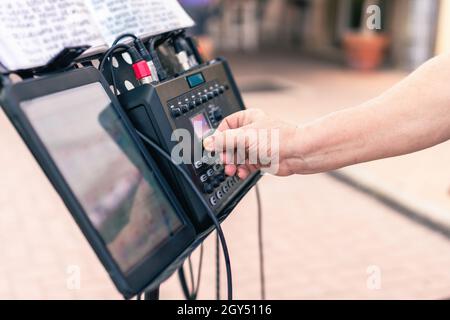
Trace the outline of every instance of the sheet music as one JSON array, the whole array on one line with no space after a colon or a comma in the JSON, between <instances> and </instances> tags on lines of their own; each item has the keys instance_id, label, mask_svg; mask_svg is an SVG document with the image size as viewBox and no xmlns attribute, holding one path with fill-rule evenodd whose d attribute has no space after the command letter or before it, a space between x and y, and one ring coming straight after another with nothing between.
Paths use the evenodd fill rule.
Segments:
<instances>
[{"instance_id":1,"label":"sheet music","mask_svg":"<svg viewBox=\"0 0 450 320\"><path fill-rule=\"evenodd\" d=\"M118 35L128 32L141 36L148 36L194 25L193 21L182 8L177 0L0 0L0 62L10 70L24 69L44 65L66 46L89 45L93 47L89 52L94 52L99 47L111 44Z\"/></svg>"},{"instance_id":2,"label":"sheet music","mask_svg":"<svg viewBox=\"0 0 450 320\"><path fill-rule=\"evenodd\" d=\"M182 28L193 26L194 22L179 4L177 0L130 0L126 1L120 0L85 0L87 5L95 19L104 38L107 44L110 45L118 35L125 33L132 33L141 36L149 36Z\"/></svg>"},{"instance_id":3,"label":"sheet music","mask_svg":"<svg viewBox=\"0 0 450 320\"><path fill-rule=\"evenodd\" d=\"M105 43L85 4L85 0L0 0L0 60L8 69L13 70L33 67L46 64L50 59L66 46L83 45L97 46Z\"/></svg>"}]
</instances>

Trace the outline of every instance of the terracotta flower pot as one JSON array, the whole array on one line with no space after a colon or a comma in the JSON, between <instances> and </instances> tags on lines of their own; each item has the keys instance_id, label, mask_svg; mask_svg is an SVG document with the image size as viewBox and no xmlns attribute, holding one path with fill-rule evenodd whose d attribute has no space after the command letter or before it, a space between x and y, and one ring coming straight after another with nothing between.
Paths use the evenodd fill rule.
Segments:
<instances>
[{"instance_id":1,"label":"terracotta flower pot","mask_svg":"<svg viewBox=\"0 0 450 320\"><path fill-rule=\"evenodd\" d=\"M362 32L360 33L348 33L344 35L343 40L347 61L348 65L353 68L360 70L373 70L380 66L384 61L386 49L389 43L389 39L386 35L378 33L368 33Z\"/></svg>"}]
</instances>

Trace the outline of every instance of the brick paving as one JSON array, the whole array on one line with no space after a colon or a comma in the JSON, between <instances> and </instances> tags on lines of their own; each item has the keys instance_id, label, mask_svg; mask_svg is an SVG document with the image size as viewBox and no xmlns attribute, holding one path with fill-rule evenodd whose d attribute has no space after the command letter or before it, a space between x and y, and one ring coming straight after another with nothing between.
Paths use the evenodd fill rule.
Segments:
<instances>
[{"instance_id":1,"label":"brick paving","mask_svg":"<svg viewBox=\"0 0 450 320\"><path fill-rule=\"evenodd\" d=\"M372 199L324 174L283 178L265 176L260 183L263 202L268 297L276 299L315 299L450 298L450 240L411 221ZM91 299L120 298L102 267L73 221L63 204L4 115L0 112L0 165L2 169L0 184L0 299L53 299ZM246 93L244 97L248 105L261 107L271 113L301 121L362 101L381 91L404 76L396 72L380 72L369 75L345 72L339 68L322 64L298 63L288 59L279 59L279 65L268 65L268 74L274 74L276 67L286 78L277 77L276 81L295 87L282 92L260 93ZM224 225L231 252L236 299L259 298L255 195L252 191L239 205ZM200 298L214 299L214 254L215 240L213 236L205 242L205 259ZM232 60L234 67L239 69L238 79L243 86L255 79L259 70L242 58ZM180 299L181 292L176 278L172 277L162 287L161 298L166 299ZM74 266L81 271L81 288L69 289L70 269ZM373 289L367 282L374 277L368 269L380 271L380 289ZM222 289L225 289L224 269L222 267ZM350 89L350 82L356 86ZM263 58L260 63L268 62Z\"/></svg>"}]
</instances>

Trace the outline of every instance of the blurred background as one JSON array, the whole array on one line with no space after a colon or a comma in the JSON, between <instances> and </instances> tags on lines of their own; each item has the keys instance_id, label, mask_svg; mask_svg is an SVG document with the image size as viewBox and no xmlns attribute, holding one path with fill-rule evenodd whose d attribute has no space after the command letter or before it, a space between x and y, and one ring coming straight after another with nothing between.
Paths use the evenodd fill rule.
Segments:
<instances>
[{"instance_id":1,"label":"blurred background","mask_svg":"<svg viewBox=\"0 0 450 320\"><path fill-rule=\"evenodd\" d=\"M450 141L436 147L406 156L367 163L324 174L283 178L265 176L261 181L267 297L273 299L442 299L450 297ZM229 60L248 107L262 109L272 116L303 123L334 111L356 105L379 94L399 81L429 58L450 50L450 0L215 0L181 0L182 4L198 24L190 31L198 37L202 52L206 57L223 56ZM121 298L59 198L2 112L0 118L0 164L3 169L0 177L0 298L96 298ZM257 211L255 194L252 190L223 224L231 252L236 299L259 299L260 293L257 235ZM200 299L215 299L215 236L206 240ZM161 299L182 299L182 293L176 276L161 286ZM74 271L81 272L80 287L70 286L70 278ZM222 298L225 298L225 274L222 265ZM366 12L372 4L381 10ZM198 261L198 251L194 256L194 266ZM381 28L369 28L367 24Z\"/></svg>"}]
</instances>

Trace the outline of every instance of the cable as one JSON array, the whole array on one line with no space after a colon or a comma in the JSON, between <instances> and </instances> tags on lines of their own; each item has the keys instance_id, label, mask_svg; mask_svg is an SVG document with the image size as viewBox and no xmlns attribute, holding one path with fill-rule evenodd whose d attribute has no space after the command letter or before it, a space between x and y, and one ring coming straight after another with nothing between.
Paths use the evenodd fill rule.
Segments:
<instances>
[{"instance_id":1,"label":"cable","mask_svg":"<svg viewBox=\"0 0 450 320\"><path fill-rule=\"evenodd\" d=\"M127 33L123 34L117 37L112 44L112 46L113 46L119 43L119 41L120 41L126 38L133 38L133 40L135 40L140 39L135 35L130 33Z\"/></svg>"},{"instance_id":2,"label":"cable","mask_svg":"<svg viewBox=\"0 0 450 320\"><path fill-rule=\"evenodd\" d=\"M259 259L260 271L261 299L266 301L266 296L265 273L264 260L263 237L263 227L261 198L259 188L257 184L255 184L255 189L257 202L258 230L258 237Z\"/></svg>"},{"instance_id":3,"label":"cable","mask_svg":"<svg viewBox=\"0 0 450 320\"><path fill-rule=\"evenodd\" d=\"M195 290L194 275L192 263L191 255L190 255L187 260L188 260L188 265L190 277L191 285L191 287L194 293Z\"/></svg>"},{"instance_id":4,"label":"cable","mask_svg":"<svg viewBox=\"0 0 450 320\"><path fill-rule=\"evenodd\" d=\"M202 267L203 261L203 244L202 242L200 249L199 267L197 273L197 279L196 288L194 292L195 296L195 298L197 298L199 290L201 278Z\"/></svg>"},{"instance_id":5,"label":"cable","mask_svg":"<svg viewBox=\"0 0 450 320\"><path fill-rule=\"evenodd\" d=\"M188 174L179 166L174 162L169 154L162 149L159 145L143 134L139 130L135 130L139 136L139 137L173 165L182 175L190 185L192 189L199 199L203 204L215 227L222 246L222 251L223 251L226 269L227 279L227 294L228 300L232 300L232 278L231 265L227 243L221 227L219 222L217 218L209 207L207 203L204 199L202 194L200 193Z\"/></svg>"},{"instance_id":6,"label":"cable","mask_svg":"<svg viewBox=\"0 0 450 320\"><path fill-rule=\"evenodd\" d=\"M219 237L217 233L216 234L216 300L220 300L220 256L219 245L220 245L219 241Z\"/></svg>"},{"instance_id":7,"label":"cable","mask_svg":"<svg viewBox=\"0 0 450 320\"><path fill-rule=\"evenodd\" d=\"M197 273L197 280L195 284L194 283L194 279L193 272L191 272L191 282L192 290L189 290L183 266L182 266L178 269L178 273L180 282L182 289L184 295L187 300L195 300L197 299L200 286L202 269L203 261L203 248L204 250L203 243L200 246L200 252L199 263Z\"/></svg>"},{"instance_id":8,"label":"cable","mask_svg":"<svg viewBox=\"0 0 450 320\"><path fill-rule=\"evenodd\" d=\"M102 72L104 68L104 65L106 61L114 51L120 48L124 49L125 50L129 50L131 47L127 44L122 43L118 43L108 49L103 56L100 62L99 68L98 68L100 72Z\"/></svg>"}]
</instances>

